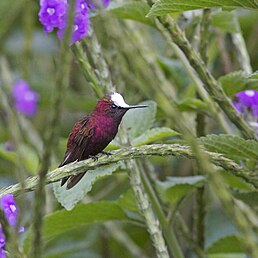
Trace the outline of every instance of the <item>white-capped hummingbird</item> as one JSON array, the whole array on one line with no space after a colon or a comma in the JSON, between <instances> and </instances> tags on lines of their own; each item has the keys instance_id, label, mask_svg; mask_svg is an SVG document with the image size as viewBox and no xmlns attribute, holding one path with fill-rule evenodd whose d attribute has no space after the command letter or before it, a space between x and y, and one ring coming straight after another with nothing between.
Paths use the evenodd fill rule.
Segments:
<instances>
[{"instance_id":1,"label":"white-capped hummingbird","mask_svg":"<svg viewBox=\"0 0 258 258\"><path fill-rule=\"evenodd\" d=\"M118 93L114 92L100 99L92 113L88 115L76 122L69 136L67 144L67 148L64 159L59 166L60 167L75 161L79 161L93 157L102 152L109 143L113 140L116 135L122 118L129 109L148 107L145 105L131 105L126 104L122 96ZM61 185L62 186L67 182L66 188L69 189L78 183L86 172L84 172L77 175L62 178Z\"/></svg>"}]
</instances>

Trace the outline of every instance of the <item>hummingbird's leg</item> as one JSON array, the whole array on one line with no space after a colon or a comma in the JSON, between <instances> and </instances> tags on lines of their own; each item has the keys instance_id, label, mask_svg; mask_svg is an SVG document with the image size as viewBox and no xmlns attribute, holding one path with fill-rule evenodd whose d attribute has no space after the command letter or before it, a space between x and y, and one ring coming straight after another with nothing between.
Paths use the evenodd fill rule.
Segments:
<instances>
[{"instance_id":1,"label":"hummingbird's leg","mask_svg":"<svg viewBox=\"0 0 258 258\"><path fill-rule=\"evenodd\" d=\"M95 161L98 161L98 156L96 155L89 155L89 158L91 158Z\"/></svg>"},{"instance_id":2,"label":"hummingbird's leg","mask_svg":"<svg viewBox=\"0 0 258 258\"><path fill-rule=\"evenodd\" d=\"M112 154L113 153L109 152L102 151L101 154L104 154L108 157L112 156Z\"/></svg>"}]
</instances>

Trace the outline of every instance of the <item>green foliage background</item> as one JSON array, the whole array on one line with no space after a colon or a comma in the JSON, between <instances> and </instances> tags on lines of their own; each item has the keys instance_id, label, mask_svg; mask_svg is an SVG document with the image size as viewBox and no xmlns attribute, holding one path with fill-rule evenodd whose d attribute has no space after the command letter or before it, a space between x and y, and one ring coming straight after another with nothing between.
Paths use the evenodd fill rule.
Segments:
<instances>
[{"instance_id":1,"label":"green foliage background","mask_svg":"<svg viewBox=\"0 0 258 258\"><path fill-rule=\"evenodd\" d=\"M30 0L1 0L0 5L0 88L0 188L26 181L21 186L34 192L23 193L7 188L0 189L0 195L9 192L19 193L16 199L20 210L21 224L25 226L25 233L8 238L7 250L10 257L85 257L89 258L108 257L194 257L227 258L258 257L257 236L258 222L257 207L257 173L258 144L255 138L256 132L234 111L225 112L227 100L243 89L258 89L258 76L254 71L258 70L258 6L255 0L195 1L158 0L154 3L141 1L115 1L105 10L91 16L92 33L81 42L69 47L57 39L55 33L46 35L38 21L39 2ZM61 161L65 151L67 138L74 122L92 110L98 98L112 90L120 91L128 103L135 104L142 102L149 105L149 109L129 111L125 116L118 137L107 147L109 151L159 143L184 149L190 147L193 153L187 158L176 151L172 157L159 151L157 155L124 162L122 156L119 162L89 170L84 179L71 192L59 187L59 183L48 184L42 193L39 189L37 195L26 178L55 169ZM11 86L18 79L26 80L40 95L38 114L30 120L14 112L11 97ZM191 52L184 51L182 38L187 39L191 48L199 53L203 63ZM204 80L198 65L209 71L215 78L214 82ZM222 99L207 89L206 84L223 88ZM167 24L180 27L184 34L170 35ZM35 227L42 217L44 226L38 227L41 237L36 248ZM7 142L14 147L14 151L6 151ZM164 240L168 251L159 250ZM42 214L35 207L35 203L41 203ZM137 186L143 194L142 200L137 192ZM156 229L161 233L159 238L155 238ZM39 250L38 256L33 253L32 249ZM40 182L45 183L44 175ZM154 216L149 220L148 214Z\"/></svg>"}]
</instances>

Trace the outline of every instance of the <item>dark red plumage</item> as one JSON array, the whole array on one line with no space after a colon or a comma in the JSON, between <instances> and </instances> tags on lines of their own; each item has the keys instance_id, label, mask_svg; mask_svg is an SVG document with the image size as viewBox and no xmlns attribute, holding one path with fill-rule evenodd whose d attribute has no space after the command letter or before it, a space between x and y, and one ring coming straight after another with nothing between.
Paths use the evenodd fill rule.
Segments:
<instances>
[{"instance_id":1,"label":"dark red plumage","mask_svg":"<svg viewBox=\"0 0 258 258\"><path fill-rule=\"evenodd\" d=\"M74 161L78 161L86 159L96 155L102 152L105 148L112 140L116 136L118 129L119 125L124 114L131 108L146 107L142 105L136 106L129 106L124 102L114 102L114 99L111 98L115 94L121 95L117 93L113 93L99 100L93 112L89 115L76 122L69 136L67 144L67 148L64 159L59 167L63 166ZM83 176L86 172L73 176L63 178L61 182L61 186L67 182L67 189L71 188L78 183ZM120 106L119 107L119 103L124 105Z\"/></svg>"}]
</instances>

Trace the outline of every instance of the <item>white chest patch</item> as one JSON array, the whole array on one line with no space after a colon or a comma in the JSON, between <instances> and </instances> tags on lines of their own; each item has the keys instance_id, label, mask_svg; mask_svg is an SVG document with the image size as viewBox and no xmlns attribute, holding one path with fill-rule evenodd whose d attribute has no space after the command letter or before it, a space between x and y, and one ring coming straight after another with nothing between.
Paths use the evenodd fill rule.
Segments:
<instances>
[{"instance_id":1,"label":"white chest patch","mask_svg":"<svg viewBox=\"0 0 258 258\"><path fill-rule=\"evenodd\" d=\"M116 105L119 107L125 108L129 107L129 105L125 103L124 99L123 99L122 95L119 95L121 94L114 92L116 93L113 93L110 95L111 99L114 103Z\"/></svg>"}]
</instances>

